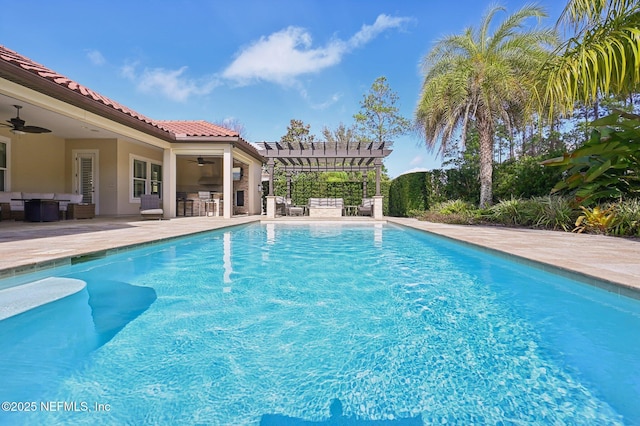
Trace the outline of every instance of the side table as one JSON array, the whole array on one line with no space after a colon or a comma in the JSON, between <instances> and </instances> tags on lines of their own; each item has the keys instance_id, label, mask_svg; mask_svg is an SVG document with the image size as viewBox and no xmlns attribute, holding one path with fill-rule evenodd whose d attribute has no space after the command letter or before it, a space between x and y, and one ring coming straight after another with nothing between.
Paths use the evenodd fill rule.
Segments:
<instances>
[{"instance_id":1,"label":"side table","mask_svg":"<svg viewBox=\"0 0 640 426\"><path fill-rule=\"evenodd\" d=\"M95 204L69 204L67 207L67 219L90 219L95 217Z\"/></svg>"}]
</instances>

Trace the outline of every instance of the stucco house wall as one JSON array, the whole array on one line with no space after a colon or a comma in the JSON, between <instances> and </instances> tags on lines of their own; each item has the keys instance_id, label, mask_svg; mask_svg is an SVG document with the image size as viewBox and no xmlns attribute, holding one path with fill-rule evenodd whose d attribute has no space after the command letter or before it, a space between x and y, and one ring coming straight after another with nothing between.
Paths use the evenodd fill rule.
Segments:
<instances>
[{"instance_id":1,"label":"stucco house wall","mask_svg":"<svg viewBox=\"0 0 640 426\"><path fill-rule=\"evenodd\" d=\"M11 139L11 149L10 168L12 187L12 191L33 192L65 192L65 168L64 153L65 141L52 135L32 135L28 134L16 136L3 129L2 133Z\"/></svg>"}]
</instances>

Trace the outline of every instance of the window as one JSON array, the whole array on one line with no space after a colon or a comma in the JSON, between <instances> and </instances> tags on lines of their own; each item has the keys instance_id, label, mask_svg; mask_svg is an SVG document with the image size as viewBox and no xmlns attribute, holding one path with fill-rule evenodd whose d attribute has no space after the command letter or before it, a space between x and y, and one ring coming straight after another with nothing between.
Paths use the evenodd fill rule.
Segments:
<instances>
[{"instance_id":1,"label":"window","mask_svg":"<svg viewBox=\"0 0 640 426\"><path fill-rule=\"evenodd\" d=\"M132 157L132 194L134 199L139 199L141 194L157 194L162 198L162 165L155 163L148 159L136 158Z\"/></svg>"},{"instance_id":2,"label":"window","mask_svg":"<svg viewBox=\"0 0 640 426\"><path fill-rule=\"evenodd\" d=\"M150 193L155 194L159 194L160 198L162 193L162 166L158 164L151 163L150 168L151 168L150 179L150 186L151 190Z\"/></svg>"},{"instance_id":3,"label":"window","mask_svg":"<svg viewBox=\"0 0 640 426\"><path fill-rule=\"evenodd\" d=\"M0 191L5 191L9 190L9 143L3 137L0 141Z\"/></svg>"}]
</instances>

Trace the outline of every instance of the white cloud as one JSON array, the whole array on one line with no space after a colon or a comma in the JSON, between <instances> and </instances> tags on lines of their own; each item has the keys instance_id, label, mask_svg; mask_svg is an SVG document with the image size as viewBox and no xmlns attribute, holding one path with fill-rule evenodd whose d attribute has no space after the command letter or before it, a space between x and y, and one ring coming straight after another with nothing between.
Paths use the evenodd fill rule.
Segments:
<instances>
[{"instance_id":1,"label":"white cloud","mask_svg":"<svg viewBox=\"0 0 640 426\"><path fill-rule=\"evenodd\" d=\"M96 50L89 50L87 53L87 57L88 57L92 64L99 66L103 65L107 62L105 58L100 51Z\"/></svg>"},{"instance_id":2,"label":"white cloud","mask_svg":"<svg viewBox=\"0 0 640 426\"><path fill-rule=\"evenodd\" d=\"M135 82L136 88L140 91L147 93L159 93L168 98L175 101L183 102L193 95L205 95L211 92L218 84L215 78L204 79L199 81L189 78L185 75L188 68L184 66L176 70L169 70L161 68L144 69L138 76L136 69L137 63L125 64L121 69L121 74L125 77Z\"/></svg>"},{"instance_id":3,"label":"white cloud","mask_svg":"<svg viewBox=\"0 0 640 426\"><path fill-rule=\"evenodd\" d=\"M388 29L401 27L412 20L411 18L401 17L391 17L382 13L377 18L373 25L363 25L360 31L353 36L349 41L349 45L354 48L359 47L367 43L381 33Z\"/></svg>"},{"instance_id":4,"label":"white cloud","mask_svg":"<svg viewBox=\"0 0 640 426\"><path fill-rule=\"evenodd\" d=\"M336 40L321 48L311 48L312 41L311 36L307 31L296 27L289 27L281 31L262 38L243 50L230 65L223 71L222 76L242 84L247 84L256 80L264 80L286 85L292 84L291 79L295 79L298 75L320 71L325 68L339 63L346 48L344 42Z\"/></svg>"},{"instance_id":5,"label":"white cloud","mask_svg":"<svg viewBox=\"0 0 640 426\"><path fill-rule=\"evenodd\" d=\"M127 63L121 67L120 72L120 73L123 77L128 79L131 80L135 80L136 76L136 68L138 64L137 62L132 62L134 63Z\"/></svg>"},{"instance_id":6,"label":"white cloud","mask_svg":"<svg viewBox=\"0 0 640 426\"><path fill-rule=\"evenodd\" d=\"M338 93L334 93L330 98L325 101L321 103L312 104L311 107L312 108L316 110L324 110L328 108L338 102L342 96L342 95Z\"/></svg>"},{"instance_id":7,"label":"white cloud","mask_svg":"<svg viewBox=\"0 0 640 426\"><path fill-rule=\"evenodd\" d=\"M395 18L380 14L373 25L364 25L359 32L346 42L339 39L333 39L323 46L319 47L313 47L311 34L302 28L292 26L268 36L261 38L239 52L234 60L222 73L223 77L243 85L262 80L284 85L295 85L294 81L298 76L317 72L340 63L345 54L355 48L361 47L387 29L399 27L410 20L409 18Z\"/></svg>"}]
</instances>

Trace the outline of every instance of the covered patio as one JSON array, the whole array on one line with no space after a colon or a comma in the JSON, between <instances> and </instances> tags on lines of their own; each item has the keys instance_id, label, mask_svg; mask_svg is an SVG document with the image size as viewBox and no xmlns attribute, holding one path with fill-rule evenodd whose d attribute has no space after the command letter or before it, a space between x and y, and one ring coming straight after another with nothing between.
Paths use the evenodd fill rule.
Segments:
<instances>
[{"instance_id":1,"label":"covered patio","mask_svg":"<svg viewBox=\"0 0 640 426\"><path fill-rule=\"evenodd\" d=\"M237 132L203 120L154 120L4 46L0 46L0 188L2 217L20 220L19 214L28 200L70 200L72 195L80 197L79 205L90 206L91 216L126 216L139 214L141 194L159 194L165 218L172 218L181 213L179 200L183 192L195 205L199 200L199 192L216 202L218 215L227 219L239 214L259 215L262 209L259 189L263 160L253 145L243 139ZM200 213L200 206L194 206L193 216Z\"/></svg>"},{"instance_id":2,"label":"covered patio","mask_svg":"<svg viewBox=\"0 0 640 426\"><path fill-rule=\"evenodd\" d=\"M370 171L375 171L375 194L372 198L371 215L374 219L381 219L383 215L383 198L380 187L382 163L383 159L391 154L390 143L362 142L322 142L296 143L266 142L258 143L259 151L266 161L269 180L269 191L267 197L266 216L273 219L277 213L277 197L274 191L274 175L277 169L284 172L287 180L287 199L291 199L291 179L293 174L309 172L329 172L333 171L362 173L362 200L367 199L367 176ZM312 209L314 203L331 205L337 203L334 197L324 199L312 199L302 208Z\"/></svg>"}]
</instances>

